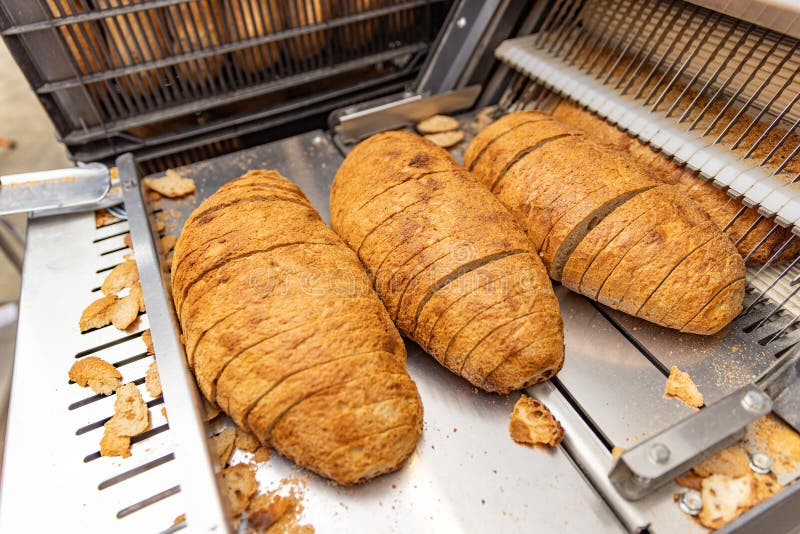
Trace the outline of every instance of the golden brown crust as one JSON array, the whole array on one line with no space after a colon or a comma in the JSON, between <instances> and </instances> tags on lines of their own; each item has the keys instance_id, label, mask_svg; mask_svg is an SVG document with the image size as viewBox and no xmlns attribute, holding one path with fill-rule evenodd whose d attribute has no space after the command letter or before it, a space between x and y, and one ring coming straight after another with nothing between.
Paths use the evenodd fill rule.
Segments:
<instances>
[{"instance_id":1,"label":"golden brown crust","mask_svg":"<svg viewBox=\"0 0 800 534\"><path fill-rule=\"evenodd\" d=\"M328 229L298 189L274 172L253 172L229 183L200 206L196 216L190 217L176 246L176 261L172 276L174 297L186 340L188 357L202 391L210 402L218 403L239 424L253 426L261 443L272 443L278 451L304 466L341 483L350 483L398 468L412 451L421 433L421 403L414 384L405 370L405 347L355 254ZM393 448L386 454L365 453L336 465L321 456L316 444L323 441L332 450L346 447L359 431L384 431L402 427L396 438L407 446ZM326 406L326 411L297 408L317 392L340 390L345 381L348 401ZM280 432L273 431L276 422L266 419L261 426L251 424L251 413L266 417L280 408ZM292 202L247 201L266 192L291 197ZM407 411L385 410L396 403L408 407ZM328 422L336 423L337 432L329 432ZM267 407L260 402L269 399Z\"/></svg>"},{"instance_id":2,"label":"golden brown crust","mask_svg":"<svg viewBox=\"0 0 800 534\"><path fill-rule=\"evenodd\" d=\"M546 378L560 368L563 360L563 338L557 302L540 261L531 253L529 240L502 205L442 150L417 135L391 131L371 138L356 147L341 166L331 190L332 225L365 263L378 291L401 330L457 374L468 354L474 364L461 375L485 390L505 392ZM530 285L524 296L509 302L506 311L519 320L520 329L502 328L506 318L491 314L479 327L495 332L490 340L476 347L479 338L458 345L450 358L445 348L451 335L463 325L463 317L453 313L442 315L461 301L479 310L491 302L490 283L482 284L483 275L499 281L513 276ZM447 336L439 339L431 335L438 323ZM536 317L525 314L536 305L540 311ZM466 291L464 284L478 284ZM500 371L487 379L496 368Z\"/></svg>"},{"instance_id":3,"label":"golden brown crust","mask_svg":"<svg viewBox=\"0 0 800 534\"><path fill-rule=\"evenodd\" d=\"M122 375L114 366L102 359L94 356L89 356L76 361L70 369L68 373L70 379L82 387L88 386L96 393L104 395L110 395L116 391L121 385Z\"/></svg>"},{"instance_id":4,"label":"golden brown crust","mask_svg":"<svg viewBox=\"0 0 800 534\"><path fill-rule=\"evenodd\" d=\"M470 145L465 152L464 157L464 167L471 171L473 170L475 163L490 144L498 137L506 133L520 125L529 122L546 120L550 117L545 113L533 111L527 111L518 113L506 115L486 126L481 133L480 139L476 138Z\"/></svg>"},{"instance_id":5,"label":"golden brown crust","mask_svg":"<svg viewBox=\"0 0 800 534\"><path fill-rule=\"evenodd\" d=\"M115 295L125 288L130 288L139 278L136 262L132 260L128 260L118 265L112 269L102 284L101 289L104 295Z\"/></svg>"},{"instance_id":6,"label":"golden brown crust","mask_svg":"<svg viewBox=\"0 0 800 534\"><path fill-rule=\"evenodd\" d=\"M553 112L553 116L589 134L600 142L628 152L643 166L650 169L660 181L677 187L707 212L718 228L725 228L738 213L738 219L725 231L734 243L740 241L736 247L742 255L750 255L750 260L757 264L764 264L788 240L791 234L787 229L781 228L771 233L775 224L772 219L760 217L755 209L745 207L696 173L682 167L649 147L631 138L625 133L589 112L566 100L562 100ZM793 244L780 257L785 259L794 257L800 249L800 245ZM758 137L752 133L748 136L751 145ZM751 230L751 226L758 220L756 227ZM763 147L777 144L763 143Z\"/></svg>"},{"instance_id":7,"label":"golden brown crust","mask_svg":"<svg viewBox=\"0 0 800 534\"><path fill-rule=\"evenodd\" d=\"M670 370L670 374L666 382L665 391L665 396L670 397L676 397L688 405L695 408L700 408L704 403L704 398L688 373L682 371L676 366L672 366Z\"/></svg>"}]
</instances>

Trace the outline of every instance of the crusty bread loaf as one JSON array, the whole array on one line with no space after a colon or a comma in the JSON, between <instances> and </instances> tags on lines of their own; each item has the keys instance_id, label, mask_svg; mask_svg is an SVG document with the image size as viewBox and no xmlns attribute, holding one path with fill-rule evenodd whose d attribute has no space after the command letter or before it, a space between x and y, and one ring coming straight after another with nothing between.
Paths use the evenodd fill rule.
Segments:
<instances>
[{"instance_id":1,"label":"crusty bread loaf","mask_svg":"<svg viewBox=\"0 0 800 534\"><path fill-rule=\"evenodd\" d=\"M531 249L529 240L504 207L453 160L447 152L419 136L401 131L379 134L356 146L339 169L331 190L331 216L333 229L355 250L369 272L378 293L400 330L418 343L446 367L487 391L509 392L552 377L562 366L564 350L562 324L557 302L543 266Z\"/></svg>"},{"instance_id":2,"label":"crusty bread loaf","mask_svg":"<svg viewBox=\"0 0 800 534\"><path fill-rule=\"evenodd\" d=\"M221 407L237 424L300 465L343 484L355 483L399 468L415 447L422 428L422 407L416 387L406 371L404 344L354 253L328 228L298 188L274 171L252 171L226 185L200 205L188 219L175 248L172 274L173 298L183 330L189 361L205 398Z\"/></svg>"},{"instance_id":3,"label":"crusty bread loaf","mask_svg":"<svg viewBox=\"0 0 800 534\"><path fill-rule=\"evenodd\" d=\"M466 164L474 169L477 177L499 198L522 223L551 276L573 290L615 308L665 326L699 334L712 334L728 324L741 309L745 271L741 256L704 211L674 187L657 182L627 154L617 148L626 140L607 136L603 146L555 121L531 121L534 111L509 114L477 136L478 150L467 150Z\"/></svg>"},{"instance_id":4,"label":"crusty bread loaf","mask_svg":"<svg viewBox=\"0 0 800 534\"><path fill-rule=\"evenodd\" d=\"M588 134L600 142L629 152L640 165L650 169L659 180L675 186L697 203L711 218L719 228L726 228L725 233L737 244L737 248L742 255L750 255L750 261L757 264L763 264L776 253L792 234L788 229L780 228L774 231L773 219L760 217L756 209L744 207L740 201L732 198L696 173L681 166L596 116L563 99L554 110L553 116ZM784 259L792 258L800 249L793 243L781 254ZM738 213L738 218L730 227L726 227ZM708 113L713 117L716 113Z\"/></svg>"}]
</instances>

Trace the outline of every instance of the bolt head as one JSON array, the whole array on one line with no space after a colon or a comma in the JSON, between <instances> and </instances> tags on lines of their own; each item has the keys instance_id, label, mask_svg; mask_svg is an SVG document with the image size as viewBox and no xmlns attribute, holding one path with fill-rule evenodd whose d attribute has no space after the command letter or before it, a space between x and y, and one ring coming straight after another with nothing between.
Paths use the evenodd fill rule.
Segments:
<instances>
[{"instance_id":1,"label":"bolt head","mask_svg":"<svg viewBox=\"0 0 800 534\"><path fill-rule=\"evenodd\" d=\"M755 453L750 456L749 464L752 471L761 474L766 474L771 471L772 461L770 457L766 454L762 453Z\"/></svg>"},{"instance_id":2,"label":"bolt head","mask_svg":"<svg viewBox=\"0 0 800 534\"><path fill-rule=\"evenodd\" d=\"M767 402L765 395L757 391L751 390L744 395L741 402L744 408L752 412L761 412L766 408Z\"/></svg>"},{"instance_id":3,"label":"bolt head","mask_svg":"<svg viewBox=\"0 0 800 534\"><path fill-rule=\"evenodd\" d=\"M670 456L670 452L669 448L665 445L661 443L653 443L650 447L648 451L648 455L651 461L655 463L661 464L665 463L669 460Z\"/></svg>"},{"instance_id":4,"label":"bolt head","mask_svg":"<svg viewBox=\"0 0 800 534\"><path fill-rule=\"evenodd\" d=\"M683 512L696 517L701 511L703 507L703 503L701 493L696 490L688 489L681 492L678 502L679 506Z\"/></svg>"},{"instance_id":5,"label":"bolt head","mask_svg":"<svg viewBox=\"0 0 800 534\"><path fill-rule=\"evenodd\" d=\"M466 27L467 23L467 21L465 17L460 17L456 22L456 26L460 29L462 29Z\"/></svg>"}]
</instances>

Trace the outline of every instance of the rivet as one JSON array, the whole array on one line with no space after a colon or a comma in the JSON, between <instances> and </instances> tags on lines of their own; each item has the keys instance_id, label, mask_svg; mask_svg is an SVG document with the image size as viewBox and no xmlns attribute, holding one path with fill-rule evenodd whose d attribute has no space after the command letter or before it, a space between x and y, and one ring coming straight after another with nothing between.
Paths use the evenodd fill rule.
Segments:
<instances>
[{"instance_id":1,"label":"rivet","mask_svg":"<svg viewBox=\"0 0 800 534\"><path fill-rule=\"evenodd\" d=\"M752 412L759 412L763 411L767 403L765 395L757 391L751 390L744 395L741 402L744 408Z\"/></svg>"},{"instance_id":2,"label":"rivet","mask_svg":"<svg viewBox=\"0 0 800 534\"><path fill-rule=\"evenodd\" d=\"M655 463L661 464L665 463L669 460L670 456L670 452L669 448L665 445L661 443L653 443L650 447L648 451L648 455L651 461Z\"/></svg>"},{"instance_id":3,"label":"rivet","mask_svg":"<svg viewBox=\"0 0 800 534\"><path fill-rule=\"evenodd\" d=\"M460 29L462 29L466 27L467 23L467 21L465 17L460 17L456 22L456 26Z\"/></svg>"},{"instance_id":4,"label":"rivet","mask_svg":"<svg viewBox=\"0 0 800 534\"><path fill-rule=\"evenodd\" d=\"M694 516L697 516L703 508L703 505L701 493L696 490L690 489L686 489L680 495L678 501L679 506L684 513Z\"/></svg>"},{"instance_id":5,"label":"rivet","mask_svg":"<svg viewBox=\"0 0 800 534\"><path fill-rule=\"evenodd\" d=\"M766 454L762 453L755 453L750 456L749 463L751 470L759 474L766 474L771 471L772 461L770 457Z\"/></svg>"}]
</instances>

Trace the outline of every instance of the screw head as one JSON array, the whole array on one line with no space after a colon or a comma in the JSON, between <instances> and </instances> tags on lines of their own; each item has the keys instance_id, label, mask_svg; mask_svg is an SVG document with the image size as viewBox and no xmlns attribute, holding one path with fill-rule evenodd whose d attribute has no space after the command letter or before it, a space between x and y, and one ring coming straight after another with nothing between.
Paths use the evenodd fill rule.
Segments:
<instances>
[{"instance_id":1,"label":"screw head","mask_svg":"<svg viewBox=\"0 0 800 534\"><path fill-rule=\"evenodd\" d=\"M690 489L686 489L680 495L678 501L679 506L683 512L696 517L701 511L703 507L703 503L701 493L696 490Z\"/></svg>"},{"instance_id":2,"label":"screw head","mask_svg":"<svg viewBox=\"0 0 800 534\"><path fill-rule=\"evenodd\" d=\"M770 457L766 454L762 453L755 453L750 456L749 463L751 470L759 474L766 474L771 471L772 461Z\"/></svg>"},{"instance_id":3,"label":"screw head","mask_svg":"<svg viewBox=\"0 0 800 534\"><path fill-rule=\"evenodd\" d=\"M456 26L460 29L462 29L466 27L467 23L467 21L465 17L460 17L456 22Z\"/></svg>"},{"instance_id":4,"label":"screw head","mask_svg":"<svg viewBox=\"0 0 800 534\"><path fill-rule=\"evenodd\" d=\"M744 408L752 412L761 412L766 408L767 402L765 395L757 391L751 390L746 393L742 399L741 402Z\"/></svg>"},{"instance_id":5,"label":"screw head","mask_svg":"<svg viewBox=\"0 0 800 534\"><path fill-rule=\"evenodd\" d=\"M648 451L648 455L651 461L654 463L662 464L667 462L670 457L670 452L669 448L665 445L661 443L655 443L650 446Z\"/></svg>"}]
</instances>

